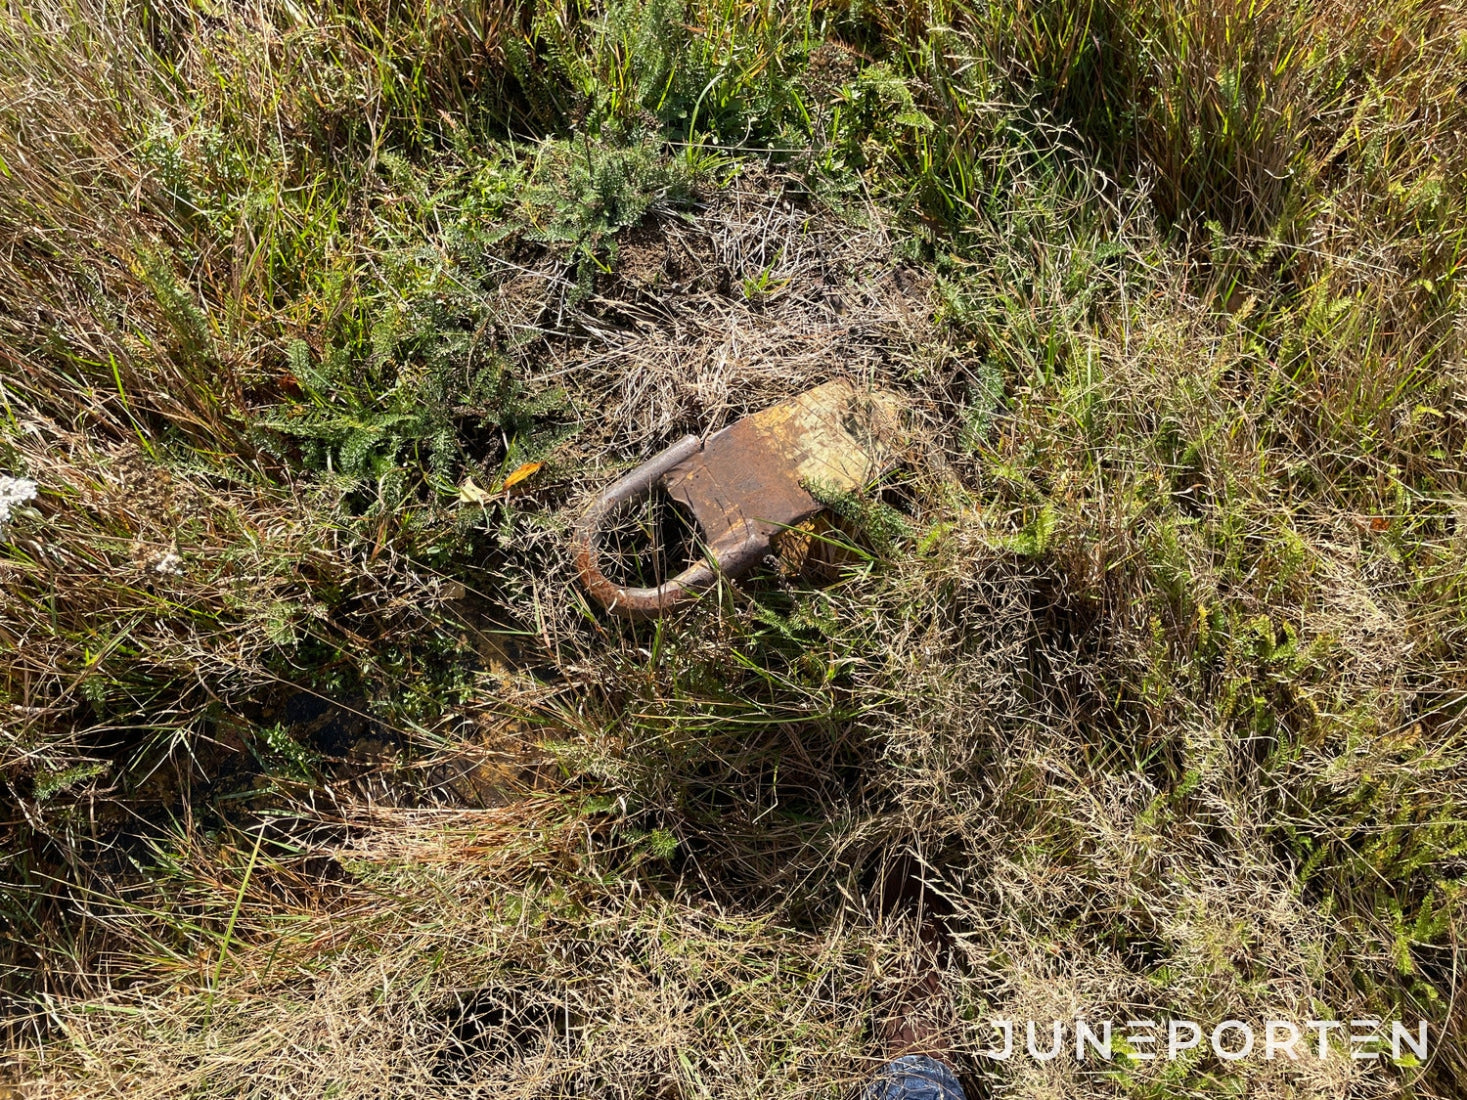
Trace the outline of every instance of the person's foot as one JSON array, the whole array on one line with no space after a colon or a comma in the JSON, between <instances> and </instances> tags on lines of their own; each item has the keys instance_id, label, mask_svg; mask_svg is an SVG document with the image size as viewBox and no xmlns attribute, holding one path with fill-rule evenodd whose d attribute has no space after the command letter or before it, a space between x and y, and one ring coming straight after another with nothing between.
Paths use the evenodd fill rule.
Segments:
<instances>
[{"instance_id":1,"label":"person's foot","mask_svg":"<svg viewBox=\"0 0 1467 1100\"><path fill-rule=\"evenodd\" d=\"M880 920L904 924L912 937L911 974L903 980L879 1016L877 1029L886 1057L891 1061L907 1055L929 1055L951 1065L950 1052L954 1044L955 1012L942 987L940 973L951 952L951 937L945 919L952 913L949 903L933 890L922 874L923 868L915 858L905 854L889 866L879 882L873 899Z\"/></svg>"},{"instance_id":2,"label":"person's foot","mask_svg":"<svg viewBox=\"0 0 1467 1100\"><path fill-rule=\"evenodd\" d=\"M929 971L893 996L880 1027L883 1050L889 1061L911 1054L924 1054L950 1063L949 1052L953 1045L950 1025L944 1022L951 1016L951 1003L943 996L937 972Z\"/></svg>"}]
</instances>

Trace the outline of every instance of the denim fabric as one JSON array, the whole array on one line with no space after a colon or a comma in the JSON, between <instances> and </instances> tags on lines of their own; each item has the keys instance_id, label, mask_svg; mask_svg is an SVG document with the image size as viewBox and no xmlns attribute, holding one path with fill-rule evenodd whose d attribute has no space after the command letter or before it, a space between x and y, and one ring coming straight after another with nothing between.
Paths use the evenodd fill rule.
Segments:
<instances>
[{"instance_id":1,"label":"denim fabric","mask_svg":"<svg viewBox=\"0 0 1467 1100\"><path fill-rule=\"evenodd\" d=\"M865 1100L966 1100L964 1092L952 1069L942 1062L926 1055L906 1055L891 1062L882 1067L865 1091Z\"/></svg>"}]
</instances>

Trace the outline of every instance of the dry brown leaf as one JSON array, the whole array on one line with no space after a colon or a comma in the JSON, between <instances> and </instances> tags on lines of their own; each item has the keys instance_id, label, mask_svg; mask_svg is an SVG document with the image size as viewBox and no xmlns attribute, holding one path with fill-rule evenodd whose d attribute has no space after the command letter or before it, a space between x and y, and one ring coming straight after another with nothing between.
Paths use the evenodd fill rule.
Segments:
<instances>
[{"instance_id":1,"label":"dry brown leaf","mask_svg":"<svg viewBox=\"0 0 1467 1100\"><path fill-rule=\"evenodd\" d=\"M502 488L507 491L532 476L542 468L543 462L528 462L521 465L506 477Z\"/></svg>"}]
</instances>

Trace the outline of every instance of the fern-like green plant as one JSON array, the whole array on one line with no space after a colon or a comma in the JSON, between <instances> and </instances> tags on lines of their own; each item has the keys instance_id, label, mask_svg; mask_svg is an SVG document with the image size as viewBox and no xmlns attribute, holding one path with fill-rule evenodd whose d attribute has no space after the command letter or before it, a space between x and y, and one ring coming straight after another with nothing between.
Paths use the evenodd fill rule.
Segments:
<instances>
[{"instance_id":1,"label":"fern-like green plant","mask_svg":"<svg viewBox=\"0 0 1467 1100\"><path fill-rule=\"evenodd\" d=\"M825 483L811 481L803 484L814 499L825 507L850 530L865 538L877 553L884 556L892 552L897 542L911 534L910 525L901 513L889 505Z\"/></svg>"},{"instance_id":2,"label":"fern-like green plant","mask_svg":"<svg viewBox=\"0 0 1467 1100\"><path fill-rule=\"evenodd\" d=\"M308 468L356 479L373 490L374 509L398 506L416 484L412 471L441 483L452 478L458 468L483 462L486 448L512 441L520 455L531 457L542 453L572 430L557 418L566 401L562 390L529 393L501 356L490 354L466 374L464 364L470 361L472 334L420 325L403 328L394 323L376 326L372 335L373 353L366 364L356 364L345 349L335 349L320 363L313 362L304 341L293 344L289 353L292 372L301 387L302 399L279 406L259 423L264 440L279 454L289 454L285 442L294 442L294 458Z\"/></svg>"}]
</instances>

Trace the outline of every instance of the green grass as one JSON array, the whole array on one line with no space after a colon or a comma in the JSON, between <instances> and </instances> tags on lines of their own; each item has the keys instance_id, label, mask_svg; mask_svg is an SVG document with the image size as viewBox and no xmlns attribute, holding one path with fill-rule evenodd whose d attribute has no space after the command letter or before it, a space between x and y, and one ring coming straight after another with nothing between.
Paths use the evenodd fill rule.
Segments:
<instances>
[{"instance_id":1,"label":"green grass","mask_svg":"<svg viewBox=\"0 0 1467 1100\"><path fill-rule=\"evenodd\" d=\"M843 1095L880 1058L875 1019L910 964L910 933L871 912L871 881L882 864L915 854L953 903L960 946L944 978L963 1068L999 1095L1459 1096L1467 1082L1457 948L1467 915L1463 294L1465 14L1450 4L1097 4L430 3L131 7L54 0L0 11L0 472L40 486L0 533L0 988L7 1024L0 1083L41 1094L175 1096L558 1094ZM606 619L572 582L565 535L588 492L655 449L840 374L893 389L908 407L911 448L902 475L860 496L835 496L803 571L764 571L656 624ZM1072 1063L984 1063L989 1017L1070 1018L1428 1018L1435 1056L1425 1065L1124 1060L1098 1078ZM301 719L301 699L343 708Z\"/></svg>"}]
</instances>

